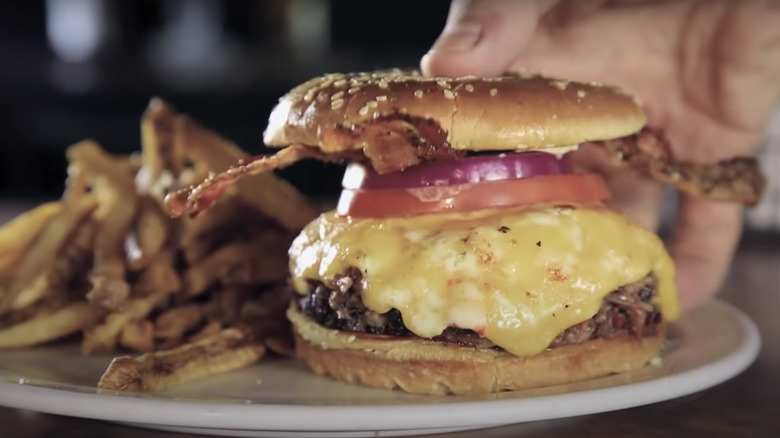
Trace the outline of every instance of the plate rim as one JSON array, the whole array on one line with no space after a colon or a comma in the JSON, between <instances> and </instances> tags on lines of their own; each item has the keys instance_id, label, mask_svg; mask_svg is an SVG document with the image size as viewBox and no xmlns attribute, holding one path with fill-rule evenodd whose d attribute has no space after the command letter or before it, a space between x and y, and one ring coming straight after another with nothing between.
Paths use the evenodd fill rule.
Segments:
<instances>
[{"instance_id":1,"label":"plate rim","mask_svg":"<svg viewBox=\"0 0 780 438\"><path fill-rule=\"evenodd\" d=\"M613 411L664 401L695 393L720 384L741 373L754 362L760 350L761 336L756 324L743 312L731 304L715 298L706 305L723 307L734 319L741 330L741 343L726 356L692 369L650 380L568 393L492 400L472 400L441 403L420 401L398 404L359 406L353 405L237 404L206 402L192 402L167 398L140 398L129 395L81 392L49 386L32 385L27 382L0 382L0 406L68 416L114 422L217 430L222 429L239 429L261 431L290 431L287 418L307 418L315 414L318 422L297 422L295 431L345 431L382 430L389 431L434 429L444 425L471 429ZM549 410L549 402L563 397L568 398L567 407ZM606 394L611 397L601 397L599 407L589 409L593 398ZM408 415L409 410L425 409L425 416ZM25 379L21 374L0 372L0 376ZM660 384L667 386L665 391L645 391ZM85 405L103 405L100 409L84 409ZM401 425L398 420L398 415L405 415Z\"/></svg>"}]
</instances>

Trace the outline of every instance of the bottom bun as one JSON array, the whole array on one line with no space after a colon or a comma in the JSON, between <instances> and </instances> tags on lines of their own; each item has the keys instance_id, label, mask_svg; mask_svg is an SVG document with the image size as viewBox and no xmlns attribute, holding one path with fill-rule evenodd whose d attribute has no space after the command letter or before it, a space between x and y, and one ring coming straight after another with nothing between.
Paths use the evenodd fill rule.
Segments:
<instances>
[{"instance_id":1,"label":"bottom bun","mask_svg":"<svg viewBox=\"0 0 780 438\"><path fill-rule=\"evenodd\" d=\"M329 375L340 381L383 389L401 389L409 393L471 395L534 388L569 383L632 370L643 366L658 355L663 341L664 326L659 327L658 336L639 338L626 335L608 339L597 339L547 350L534 356L519 357L500 350L471 348L414 338L403 338L338 331L321 326L291 306L287 314L294 327L296 355L318 375Z\"/></svg>"}]
</instances>

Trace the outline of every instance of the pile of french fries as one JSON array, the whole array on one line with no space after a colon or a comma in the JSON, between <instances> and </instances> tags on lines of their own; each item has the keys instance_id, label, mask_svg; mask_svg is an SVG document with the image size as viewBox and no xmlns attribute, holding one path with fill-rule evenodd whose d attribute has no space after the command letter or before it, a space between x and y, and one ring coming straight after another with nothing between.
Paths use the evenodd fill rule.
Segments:
<instances>
[{"instance_id":1,"label":"pile of french fries","mask_svg":"<svg viewBox=\"0 0 780 438\"><path fill-rule=\"evenodd\" d=\"M267 349L283 354L290 354L289 328L283 313L290 299L287 290L287 249L296 232L319 213L318 208L287 183L269 173L252 177L229 189L216 208L196 218L170 219L162 202L167 193L202 180L212 172L222 171L247 155L237 147L155 97L143 115L141 125L141 153L128 156L110 156L95 141L85 140L67 148L68 176L63 199L38 206L0 228L0 349L31 347L66 338L79 338L82 354L134 354L115 357L97 385L105 390L162 391L196 379L246 366L260 359Z\"/></svg>"}]
</instances>

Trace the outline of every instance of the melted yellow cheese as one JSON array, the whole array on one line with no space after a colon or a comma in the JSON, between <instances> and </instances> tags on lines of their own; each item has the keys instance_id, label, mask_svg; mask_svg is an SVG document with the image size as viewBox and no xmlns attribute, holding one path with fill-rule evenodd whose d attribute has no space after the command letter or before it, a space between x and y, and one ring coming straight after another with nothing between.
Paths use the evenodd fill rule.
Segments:
<instances>
[{"instance_id":1,"label":"melted yellow cheese","mask_svg":"<svg viewBox=\"0 0 780 438\"><path fill-rule=\"evenodd\" d=\"M328 212L308 225L296 239L290 250L290 265L295 289L304 295L309 292L308 279L329 283L352 265L363 273L362 296L367 307L382 314L394 307L401 312L404 324L415 334L422 337L436 336L449 326L475 330L506 350L517 355L530 355L543 351L560 332L595 315L607 294L621 286L639 280L652 271L658 279L657 302L667 320L675 320L680 311L674 281L673 264L659 238L618 213L599 207L560 208L539 205L509 209L476 211L468 214L438 214L410 218L348 219Z\"/></svg>"}]
</instances>

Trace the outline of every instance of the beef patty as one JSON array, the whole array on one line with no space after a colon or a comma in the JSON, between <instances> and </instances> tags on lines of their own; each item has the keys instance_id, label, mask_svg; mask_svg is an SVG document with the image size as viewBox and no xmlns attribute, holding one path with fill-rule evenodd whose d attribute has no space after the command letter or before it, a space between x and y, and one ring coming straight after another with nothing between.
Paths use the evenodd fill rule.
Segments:
<instances>
[{"instance_id":1,"label":"beef patty","mask_svg":"<svg viewBox=\"0 0 780 438\"><path fill-rule=\"evenodd\" d=\"M381 314L367 308L361 299L361 271L355 268L350 268L328 285L321 282L310 282L311 293L298 299L298 305L301 311L323 326L337 330L403 337L415 337L404 324L400 313L396 308ZM600 309L594 317L568 328L559 334L550 344L551 348L583 342L592 339L613 337L625 334L641 337L655 335L662 318L659 308L650 301L656 293L656 277L651 273L638 281L621 287L606 296ZM449 327L440 335L429 339L435 341L477 348L500 348L470 329Z\"/></svg>"}]
</instances>

